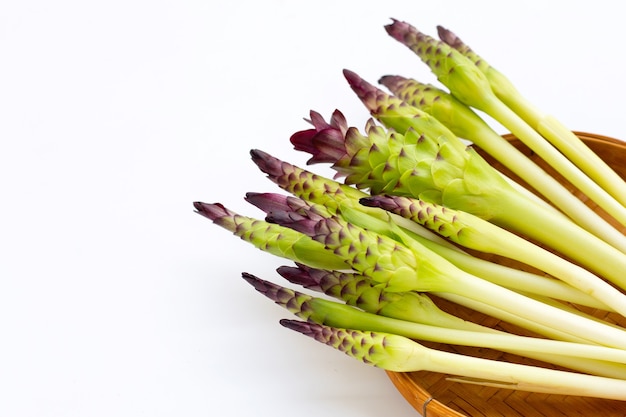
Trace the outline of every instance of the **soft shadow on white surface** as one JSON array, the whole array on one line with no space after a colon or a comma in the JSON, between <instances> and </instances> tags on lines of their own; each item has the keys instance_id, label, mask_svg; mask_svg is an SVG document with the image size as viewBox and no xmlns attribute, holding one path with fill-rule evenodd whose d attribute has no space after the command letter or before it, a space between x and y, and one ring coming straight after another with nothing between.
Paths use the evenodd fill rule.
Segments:
<instances>
[{"instance_id":1,"label":"soft shadow on white surface","mask_svg":"<svg viewBox=\"0 0 626 417\"><path fill-rule=\"evenodd\" d=\"M291 149L289 135L307 126L303 119L312 108L327 116L338 107L360 128L368 116L343 79L341 70L348 67L373 83L384 74L395 73L435 82L425 67L410 52L388 37L382 27L394 16L433 34L438 23L450 28L512 78L531 100L553 113L573 129L626 138L622 117L622 64L619 60L624 31L617 5L607 1L555 3L534 1L495 3L490 1L404 2L260 2L144 1L78 2L11 1L0 6L0 172L2 196L0 223L0 354L0 414L8 416L264 416L275 415L367 417L416 415L380 370L371 368L278 325L278 319L291 316L254 291L239 275L244 271L284 284L274 270L283 262L255 249L193 213L192 201L220 202L244 214L261 215L242 200L246 191L276 191L251 162L247 151L255 147L302 166L307 158ZM326 175L327 167L313 167Z\"/></svg>"}]
</instances>

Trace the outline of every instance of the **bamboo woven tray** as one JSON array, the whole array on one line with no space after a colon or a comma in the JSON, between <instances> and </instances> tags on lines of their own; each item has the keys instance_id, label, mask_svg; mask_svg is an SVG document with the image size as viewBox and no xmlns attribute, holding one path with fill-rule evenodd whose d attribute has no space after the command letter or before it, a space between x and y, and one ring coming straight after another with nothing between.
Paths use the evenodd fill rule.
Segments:
<instances>
[{"instance_id":1,"label":"bamboo woven tray","mask_svg":"<svg viewBox=\"0 0 626 417\"><path fill-rule=\"evenodd\" d=\"M571 396L540 394L451 382L446 379L448 375L422 371L407 373L386 372L397 389L410 404L425 417L493 417L497 416L512 417L572 417L576 416L595 417L626 417L626 402ZM605 161L617 171L622 177L626 178L626 143L618 140L594 134L575 132L579 137ZM443 309L469 320L493 327L522 334L531 335L526 331L518 329L508 324L458 306L444 300L436 300L437 304ZM443 350L494 359L500 359L528 364L538 364L538 362L510 354L484 349L423 343L426 345ZM511 135L506 135L505 138L557 178L571 190L574 188L559 176L522 143ZM602 318L603 317L626 326L626 320L617 315L589 309L584 310ZM503 258L479 255L502 264L513 265L528 270L532 270ZM489 157L481 152L485 158L496 167L517 180L519 179ZM588 204L597 212L610 221L607 215L597 206ZM626 227L620 227L621 231L626 235Z\"/></svg>"}]
</instances>

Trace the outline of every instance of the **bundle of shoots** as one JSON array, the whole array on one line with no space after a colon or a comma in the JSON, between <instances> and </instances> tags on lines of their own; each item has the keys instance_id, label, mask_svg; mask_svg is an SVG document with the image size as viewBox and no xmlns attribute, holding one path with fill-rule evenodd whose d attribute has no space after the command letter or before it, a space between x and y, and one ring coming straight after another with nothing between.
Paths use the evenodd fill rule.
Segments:
<instances>
[{"instance_id":1,"label":"bundle of shoots","mask_svg":"<svg viewBox=\"0 0 626 417\"><path fill-rule=\"evenodd\" d=\"M550 142L591 178L625 206L626 204L626 184L619 175L571 131L553 116L541 111L522 95L508 78L476 53L457 36L453 32L439 25L437 29L440 39L473 62L486 77L493 92L500 100Z\"/></svg>"},{"instance_id":2,"label":"bundle of shoots","mask_svg":"<svg viewBox=\"0 0 626 417\"><path fill-rule=\"evenodd\" d=\"M392 292L377 284L365 276L352 272L320 270L299 264L295 267L289 267L285 266L278 268L278 273L292 283L300 285L305 288L321 292L343 301L347 304L354 306L371 313L413 322L455 329L481 331L494 331L493 329L464 320L443 311L433 302L427 294L412 291L406 292ZM525 321L514 315L508 314L500 310L490 315L499 317L509 323L531 330L535 334L566 341L579 342L585 342L581 338L563 333L558 334L549 328ZM443 298L452 299L462 305L475 305L472 301L457 295L447 294ZM593 319L593 316L585 315L581 312L573 309L575 313Z\"/></svg>"},{"instance_id":3,"label":"bundle of shoots","mask_svg":"<svg viewBox=\"0 0 626 417\"><path fill-rule=\"evenodd\" d=\"M410 291L446 293L456 294L546 327L554 329L558 332L580 337L591 343L626 349L626 331L587 319L506 289L463 271L435 253L420 245L406 246L388 237L357 226L330 212L324 206L308 203L295 197L290 197L290 211L271 211L266 218L267 222L290 228L311 238L323 246L317 255L309 253L309 257L315 260L323 258L325 252L344 260L346 266L370 279L378 285L384 285L388 291ZM255 227L256 221L240 221L241 216L219 207L198 203L196 207L206 216L262 249L287 257L293 253L291 239L286 243L273 230L266 235L267 227ZM316 246L310 246L312 252ZM308 264L299 259L299 263Z\"/></svg>"},{"instance_id":4,"label":"bundle of shoots","mask_svg":"<svg viewBox=\"0 0 626 417\"><path fill-rule=\"evenodd\" d=\"M496 96L486 75L472 60L446 43L426 35L407 23L394 20L392 24L387 25L386 29L389 34L417 54L423 62L427 64L440 82L447 87L452 95L465 104L491 116L534 151L587 196L622 224L626 226L626 207L581 170L531 126ZM626 196L623 187L620 196ZM545 130L556 130L551 127Z\"/></svg>"},{"instance_id":5,"label":"bundle of shoots","mask_svg":"<svg viewBox=\"0 0 626 417\"><path fill-rule=\"evenodd\" d=\"M396 76L385 76L379 81L395 95L391 96L367 82L352 71L344 70L344 74L351 87L374 118L387 127L404 134L409 128L419 129L419 119L424 111L444 125L459 138L467 139L481 148L508 168L579 225L622 251L626 253L626 237L610 224L598 215L554 178L546 172L500 135L472 110L448 93L431 85L422 84L417 81Z\"/></svg>"},{"instance_id":6,"label":"bundle of shoots","mask_svg":"<svg viewBox=\"0 0 626 417\"><path fill-rule=\"evenodd\" d=\"M314 234L314 224L321 225L325 217L329 217L330 213L323 207L310 205L301 200L274 194L259 194L255 193L251 196L249 192L248 200L266 212L268 221L276 222L301 231L310 235ZM511 323L541 335L561 340L577 341L586 341L571 333L565 332L548 324L511 311L500 307L498 303L486 302L479 297L466 296L456 291L450 292L438 292L431 287L430 291L435 293L440 297ZM383 296L382 289L386 294L398 292L362 274L342 273L341 276L355 285L363 286L369 283L376 288L373 295ZM340 212L334 211L334 218L328 218L328 223L345 224L347 228L359 222L348 222ZM399 242L405 242L407 247L419 253L428 248L401 239ZM556 308L565 309L562 304L556 304L542 297L533 297ZM543 289L547 286L535 283L527 283L529 290ZM588 320L597 320L589 316L585 316L577 310L569 309L568 311ZM359 246L356 242L350 245L350 251L355 252ZM377 233L369 227L368 234ZM347 217L354 220L353 214ZM343 286L342 292L348 287ZM318 239L325 239L322 235ZM312 189L316 187L312 186L307 188ZM531 287L537 284L537 288ZM325 226L320 227L325 230Z\"/></svg>"},{"instance_id":7,"label":"bundle of shoots","mask_svg":"<svg viewBox=\"0 0 626 417\"><path fill-rule=\"evenodd\" d=\"M410 219L465 247L488 253L494 254L524 262L556 277L588 294L597 298L613 309L626 317L626 295L608 283L584 269L538 246L533 243L484 220L470 214L413 198L393 196L372 196L361 199L362 204L372 207L379 207Z\"/></svg>"},{"instance_id":8,"label":"bundle of shoots","mask_svg":"<svg viewBox=\"0 0 626 417\"><path fill-rule=\"evenodd\" d=\"M326 178L255 149L249 153L257 167L286 194L249 192L244 199L262 212L262 219L239 214L218 203L194 202L197 213L262 251L295 263L276 271L291 283L322 294L317 297L242 273L245 280L275 303L306 322L284 319L280 323L369 364L394 372L430 371L451 374L456 381L520 390L626 400L626 329L611 320L626 318L626 237L572 194L487 125L473 110L485 112L513 133L608 214L626 226L626 188L553 118L538 111L514 89L511 83L447 30L438 27L442 42L429 37L404 22L394 21L386 31L420 56L450 92L397 76L385 76L379 81L392 92L391 96L363 80L356 73L345 70L344 75L372 117L362 132L350 126L339 110L327 122L318 112L310 112L311 128L294 133L290 139L296 150L311 154L308 164L327 163L337 172L336 179ZM422 342L488 350L498 361L445 352L422 346ZM467 141L475 143L536 190L536 195L493 168ZM530 359L532 366L513 363L519 355Z\"/></svg>"},{"instance_id":9,"label":"bundle of shoots","mask_svg":"<svg viewBox=\"0 0 626 417\"><path fill-rule=\"evenodd\" d=\"M422 227L416 229L417 223L392 213L386 215L379 210L370 208L361 204L369 195L352 187L313 173L273 157L261 151L252 151L253 159L264 173L284 190L304 200L321 205L335 213L341 212L341 216L348 222L391 238L409 247L418 244L426 247L465 271L502 286L522 292L549 297L591 307L610 310L605 303L600 302L595 298L560 281L491 262L472 256L446 244L447 240L442 241L425 234ZM272 193L247 193L246 200L267 213L278 210L287 211L291 209L289 200L285 196Z\"/></svg>"},{"instance_id":10,"label":"bundle of shoots","mask_svg":"<svg viewBox=\"0 0 626 417\"><path fill-rule=\"evenodd\" d=\"M424 113L413 120L420 123L419 129L411 127L403 134L369 123L364 134L352 127L340 126L341 119L333 118L329 124L312 118L313 128L295 133L291 138L294 148L312 153L309 163L330 162L339 175L345 176L345 183L369 190L372 195L384 194L411 197L475 215L501 227L529 238L564 255L623 289L626 285L626 254L578 226L564 216L560 216L516 190L472 148L465 145L434 118Z\"/></svg>"},{"instance_id":11,"label":"bundle of shoots","mask_svg":"<svg viewBox=\"0 0 626 417\"><path fill-rule=\"evenodd\" d=\"M430 341L466 346L486 347L524 356L591 374L619 378L626 378L626 351L622 350L579 343L558 341L509 334L469 323L457 323L452 327L446 327L435 324L426 324L387 317L362 311L347 305L302 293L258 278L251 274L243 273L243 278L263 294L298 317L314 323L336 327L348 328L353 330L387 332L417 340ZM442 320L449 324L452 318L446 318L446 313L439 311L438 315L443 317Z\"/></svg>"},{"instance_id":12,"label":"bundle of shoots","mask_svg":"<svg viewBox=\"0 0 626 417\"><path fill-rule=\"evenodd\" d=\"M422 370L458 375L457 381L517 390L555 394L585 396L609 399L626 400L626 381L617 379L574 373L490 360L434 350L423 346L409 338L389 333L362 331L338 328L311 323L283 319L281 325L299 332L345 353L350 356L367 364L397 372L410 372Z\"/></svg>"}]
</instances>

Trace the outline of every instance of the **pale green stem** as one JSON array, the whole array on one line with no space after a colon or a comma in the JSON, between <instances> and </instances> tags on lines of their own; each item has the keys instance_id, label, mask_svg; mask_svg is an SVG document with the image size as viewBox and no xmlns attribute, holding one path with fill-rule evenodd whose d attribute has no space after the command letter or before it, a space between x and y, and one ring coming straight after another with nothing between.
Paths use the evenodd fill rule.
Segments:
<instances>
[{"instance_id":1,"label":"pale green stem","mask_svg":"<svg viewBox=\"0 0 626 417\"><path fill-rule=\"evenodd\" d=\"M620 400L626 400L626 380L617 379L567 372L523 365L490 360L428 349L427 353L423 351L416 353L414 370L422 370L457 375L466 378L460 379L453 379L462 382L469 382L518 390L565 395L575 395ZM408 363L406 369L412 369Z\"/></svg>"},{"instance_id":2,"label":"pale green stem","mask_svg":"<svg viewBox=\"0 0 626 417\"><path fill-rule=\"evenodd\" d=\"M512 192L509 197L506 201L502 200L502 204L508 204L501 212L507 217L500 217L497 221L498 225L510 230L523 230L527 236L542 242L551 248L575 261L596 274L612 282L621 288L626 290L626 254L589 233L568 220L553 215L548 220L533 209L525 210L521 208L531 202ZM523 217L516 214L523 211ZM564 240L563 236L570 236Z\"/></svg>"},{"instance_id":3,"label":"pale green stem","mask_svg":"<svg viewBox=\"0 0 626 417\"><path fill-rule=\"evenodd\" d=\"M520 292L530 293L608 311L613 311L606 304L557 279L539 275L478 258L461 251L444 247L424 238L414 237L420 243L443 257L464 271L480 277L495 284Z\"/></svg>"},{"instance_id":4,"label":"pale green stem","mask_svg":"<svg viewBox=\"0 0 626 417\"><path fill-rule=\"evenodd\" d=\"M543 271L563 281L589 295L599 300L626 317L626 295L614 287L590 272L550 252L535 244L489 222L467 213L460 211L445 209L433 204L422 202L428 209L433 208L430 214L425 214L424 219L428 220L434 217L438 220L424 221L427 227L431 226L436 230L444 230L451 240L472 249L495 254L527 264ZM429 210L421 209L425 213ZM421 205L417 202L412 204Z\"/></svg>"},{"instance_id":5,"label":"pale green stem","mask_svg":"<svg viewBox=\"0 0 626 417\"><path fill-rule=\"evenodd\" d=\"M587 343L583 340L576 341L554 340L520 336L483 327L479 330L468 325L466 329L460 327L454 328L448 328L433 326L390 318L379 320L374 317L371 321L365 321L350 327L361 330L392 333L414 339L448 344L495 349L567 367L572 369L604 376L626 379L626 350L611 348ZM330 324L336 326L344 321L340 318L338 322L331 320L322 324Z\"/></svg>"},{"instance_id":6,"label":"pale green stem","mask_svg":"<svg viewBox=\"0 0 626 417\"><path fill-rule=\"evenodd\" d=\"M616 378L624 378L626 375L626 365L608 362L604 360L594 360L577 358L563 355L558 352L554 353L530 352L512 348L506 348L501 350L511 353L543 361L547 363L551 363L571 369L591 374ZM441 310L437 310L436 318L436 323L423 323L454 329L487 333L502 334L508 334L494 328L481 325L461 318L445 312ZM552 329L539 328L535 333L550 337L555 336L563 336L563 339L554 337L555 340L559 340L576 343L589 343L583 339L567 334L560 334ZM461 297L448 294L450 302L452 298L461 299ZM524 323L526 328L533 326L533 323ZM508 317L510 320L510 315L506 314L502 317ZM393 317L395 318L402 319L401 317Z\"/></svg>"},{"instance_id":7,"label":"pale green stem","mask_svg":"<svg viewBox=\"0 0 626 417\"><path fill-rule=\"evenodd\" d=\"M393 238L410 247L416 244L421 244L444 258L462 270L504 287L518 291L536 294L595 308L612 311L606 304L591 296L561 281L551 278L508 267L481 259L468 254L433 232L413 221L390 212L389 218L385 220L370 215L359 210L360 205L355 206L346 201L341 206L340 215L348 222Z\"/></svg>"},{"instance_id":8,"label":"pale green stem","mask_svg":"<svg viewBox=\"0 0 626 417\"><path fill-rule=\"evenodd\" d=\"M610 224L601 218L545 171L541 169L531 160L524 155L509 142L485 125L475 136L475 143L509 169L518 175L549 200L579 225L626 254L626 237Z\"/></svg>"},{"instance_id":9,"label":"pale green stem","mask_svg":"<svg viewBox=\"0 0 626 417\"><path fill-rule=\"evenodd\" d=\"M587 175L623 205L626 206L626 182L603 160L594 152L569 129L553 116L543 113L518 92L504 76L491 67L486 75L497 97L516 114L550 142Z\"/></svg>"},{"instance_id":10,"label":"pale green stem","mask_svg":"<svg viewBox=\"0 0 626 417\"><path fill-rule=\"evenodd\" d=\"M601 158L594 152L570 130L568 129L552 116L546 116L538 122L536 130L551 142L590 177L623 205L626 206L626 182Z\"/></svg>"},{"instance_id":11,"label":"pale green stem","mask_svg":"<svg viewBox=\"0 0 626 417\"><path fill-rule=\"evenodd\" d=\"M626 380L622 379L582 374L494 360L441 351L426 347L404 336L383 332L353 330L285 320L281 320L281 324L311 337L363 362L394 372L406 372L427 371L453 375L460 378L463 382L479 382L483 384L495 384L513 389L566 395L587 396L601 398L626 400Z\"/></svg>"},{"instance_id":12,"label":"pale green stem","mask_svg":"<svg viewBox=\"0 0 626 417\"><path fill-rule=\"evenodd\" d=\"M522 319L556 328L563 332L573 335L583 335L585 339L602 345L626 349L626 331L579 317L575 315L524 296L468 274L464 276L460 270L454 278L450 277L449 282L441 283L440 289L433 289L432 292L442 293L453 293L481 303L488 304L492 307L518 316Z\"/></svg>"},{"instance_id":13,"label":"pale green stem","mask_svg":"<svg viewBox=\"0 0 626 417\"><path fill-rule=\"evenodd\" d=\"M584 337L584 333L576 334L562 331L554 327L548 325L524 318L518 315L481 301L476 300L461 294L446 292L433 292L433 294L444 299L459 305L482 313L489 316L531 331L535 333L552 339L584 344L592 344L597 345L597 343Z\"/></svg>"},{"instance_id":14,"label":"pale green stem","mask_svg":"<svg viewBox=\"0 0 626 417\"><path fill-rule=\"evenodd\" d=\"M491 100L485 99L482 110L502 124L530 148L551 165L562 175L587 196L623 225L626 225L626 208L574 165L561 153L514 112L494 96Z\"/></svg>"}]
</instances>

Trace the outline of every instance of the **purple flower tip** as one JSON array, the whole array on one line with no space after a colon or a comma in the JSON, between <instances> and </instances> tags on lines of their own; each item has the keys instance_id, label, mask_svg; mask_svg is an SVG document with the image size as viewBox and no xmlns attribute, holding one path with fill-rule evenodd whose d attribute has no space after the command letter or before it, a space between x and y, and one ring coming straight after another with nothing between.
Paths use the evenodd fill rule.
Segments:
<instances>
[{"instance_id":1,"label":"purple flower tip","mask_svg":"<svg viewBox=\"0 0 626 417\"><path fill-rule=\"evenodd\" d=\"M194 202L193 204L195 209L197 213L213 221L223 217L233 214L221 204L217 203L210 204L201 202Z\"/></svg>"},{"instance_id":2,"label":"purple flower tip","mask_svg":"<svg viewBox=\"0 0 626 417\"><path fill-rule=\"evenodd\" d=\"M289 206L287 202L287 196L275 193L260 193L248 192L245 197L245 200L263 211L267 213L274 211L281 211L288 210Z\"/></svg>"},{"instance_id":3,"label":"purple flower tip","mask_svg":"<svg viewBox=\"0 0 626 417\"><path fill-rule=\"evenodd\" d=\"M281 319L279 322L281 325L292 330L294 330L308 336L313 336L314 333L318 333L314 330L319 330L322 326L312 323L295 320L289 319Z\"/></svg>"},{"instance_id":4,"label":"purple flower tip","mask_svg":"<svg viewBox=\"0 0 626 417\"><path fill-rule=\"evenodd\" d=\"M266 294L268 293L268 290L273 288L273 285L267 281L261 279L247 272L242 272L242 278L252 285L255 289L261 293Z\"/></svg>"},{"instance_id":5,"label":"purple flower tip","mask_svg":"<svg viewBox=\"0 0 626 417\"><path fill-rule=\"evenodd\" d=\"M360 204L365 205L363 206L370 207L381 208L385 210L391 210L394 206L394 198L389 196L383 195L377 195L375 196L370 196L364 197L359 200Z\"/></svg>"},{"instance_id":6,"label":"purple flower tip","mask_svg":"<svg viewBox=\"0 0 626 417\"><path fill-rule=\"evenodd\" d=\"M258 166L260 170L266 174L271 177L277 177L283 174L282 166L282 162L278 159L274 157L267 153L257 149L252 149L250 152L253 162Z\"/></svg>"},{"instance_id":7,"label":"purple flower tip","mask_svg":"<svg viewBox=\"0 0 626 417\"><path fill-rule=\"evenodd\" d=\"M383 92L373 85L369 83L353 72L348 70L344 70L344 75L353 91L356 93L359 98L370 111L373 111L376 107L378 94L386 95Z\"/></svg>"},{"instance_id":8,"label":"purple flower tip","mask_svg":"<svg viewBox=\"0 0 626 417\"><path fill-rule=\"evenodd\" d=\"M406 78L401 76L395 75L385 75L378 80L378 83L388 88L389 90L394 91L398 86L399 85L407 80Z\"/></svg>"},{"instance_id":9,"label":"purple flower tip","mask_svg":"<svg viewBox=\"0 0 626 417\"><path fill-rule=\"evenodd\" d=\"M290 140L296 150L307 152L312 155L307 164L320 163L333 163L345 155L346 151L344 143L344 136L348 129L347 122L344 115L336 109L331 117L330 122L326 122L322 116L318 113L313 111L310 112L311 117L310 122L315 128L301 131L295 133L291 136Z\"/></svg>"},{"instance_id":10,"label":"purple flower tip","mask_svg":"<svg viewBox=\"0 0 626 417\"><path fill-rule=\"evenodd\" d=\"M439 38L445 43L455 48L459 46L463 46L463 43L459 37L449 30L441 26L437 26L437 30Z\"/></svg>"},{"instance_id":11,"label":"purple flower tip","mask_svg":"<svg viewBox=\"0 0 626 417\"><path fill-rule=\"evenodd\" d=\"M413 27L407 23L392 18L392 23L385 26L385 29L389 35L400 42L404 42L405 36L412 31L414 31Z\"/></svg>"},{"instance_id":12,"label":"purple flower tip","mask_svg":"<svg viewBox=\"0 0 626 417\"><path fill-rule=\"evenodd\" d=\"M297 264L297 267L283 266L277 268L277 272L284 278L292 283L301 285L306 288L320 290L319 283L311 274L313 273L313 269L301 264Z\"/></svg>"}]
</instances>

